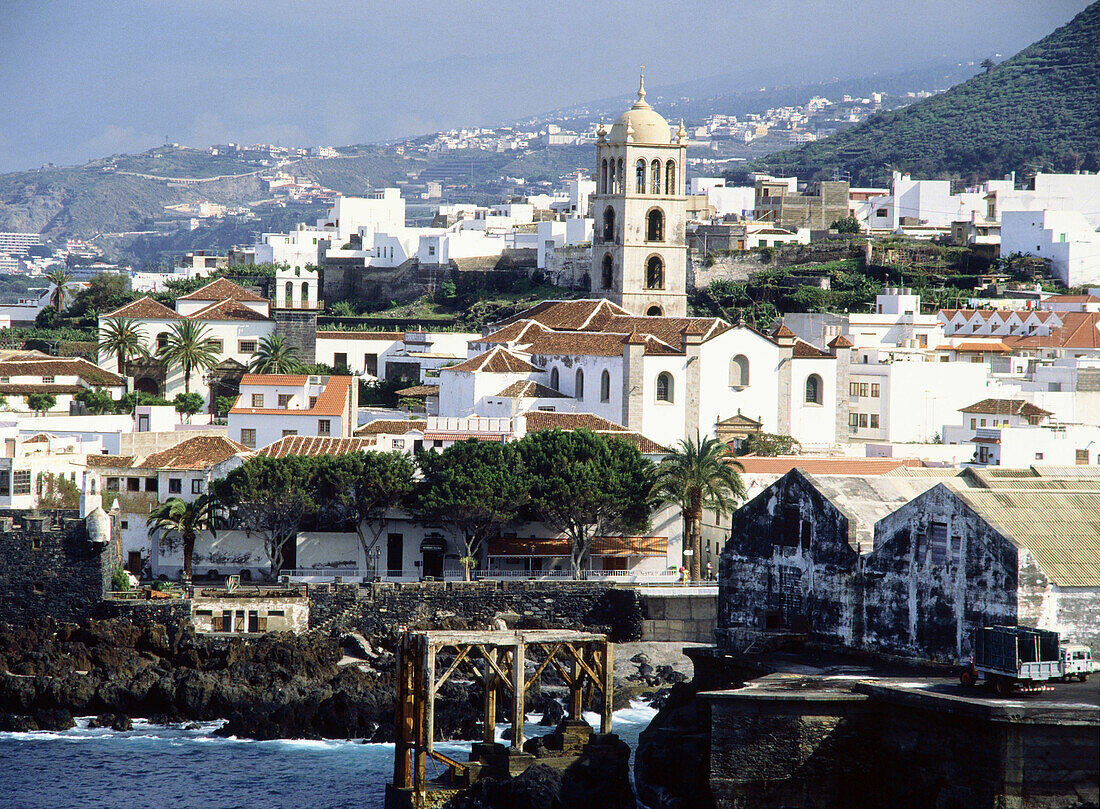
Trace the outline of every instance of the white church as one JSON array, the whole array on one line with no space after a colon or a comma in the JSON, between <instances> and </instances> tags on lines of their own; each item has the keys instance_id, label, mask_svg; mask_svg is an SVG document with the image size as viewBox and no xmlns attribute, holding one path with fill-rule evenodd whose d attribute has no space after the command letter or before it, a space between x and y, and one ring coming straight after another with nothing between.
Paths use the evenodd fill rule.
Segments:
<instances>
[{"instance_id":1,"label":"white church","mask_svg":"<svg viewBox=\"0 0 1100 809\"><path fill-rule=\"evenodd\" d=\"M719 434L723 427L740 426L791 435L807 447L833 445L848 427L848 383L851 343L841 336L821 351L782 327L770 334L717 318L687 318L687 263L685 175L686 145L682 123L676 132L645 100L644 83L640 83L637 101L607 130L602 123L597 132L597 187L592 204L596 224L592 250L591 299L575 301L547 301L491 327L468 344L468 360L440 370L435 412L442 418L514 417L531 410L592 413L669 447L686 436Z\"/></svg>"}]
</instances>

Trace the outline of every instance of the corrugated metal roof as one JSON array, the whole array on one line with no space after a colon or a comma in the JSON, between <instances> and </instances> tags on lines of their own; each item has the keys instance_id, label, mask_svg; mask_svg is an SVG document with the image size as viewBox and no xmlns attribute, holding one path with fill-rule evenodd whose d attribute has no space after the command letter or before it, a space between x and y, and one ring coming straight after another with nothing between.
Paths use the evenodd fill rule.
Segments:
<instances>
[{"instance_id":1,"label":"corrugated metal roof","mask_svg":"<svg viewBox=\"0 0 1100 809\"><path fill-rule=\"evenodd\" d=\"M1100 479L1094 479L1089 490L1050 489L1029 485L1013 488L980 489L954 485L950 486L963 501L1007 538L1031 553L1043 571L1053 582L1063 587L1100 587Z\"/></svg>"}]
</instances>

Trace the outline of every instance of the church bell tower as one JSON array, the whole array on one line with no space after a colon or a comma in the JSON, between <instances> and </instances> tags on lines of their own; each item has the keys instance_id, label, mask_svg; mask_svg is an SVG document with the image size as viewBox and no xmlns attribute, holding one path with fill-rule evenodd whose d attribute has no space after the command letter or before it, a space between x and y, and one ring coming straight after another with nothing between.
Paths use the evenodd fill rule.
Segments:
<instances>
[{"instance_id":1,"label":"church bell tower","mask_svg":"<svg viewBox=\"0 0 1100 809\"><path fill-rule=\"evenodd\" d=\"M667 121L645 101L644 73L639 80L638 98L631 108L619 117L608 132L601 120L597 133L597 192L593 197L594 234L592 250L591 288L593 295L609 299L636 315L687 316L686 291L687 263L685 174L686 164L686 135L682 121L674 136Z\"/></svg>"}]
</instances>

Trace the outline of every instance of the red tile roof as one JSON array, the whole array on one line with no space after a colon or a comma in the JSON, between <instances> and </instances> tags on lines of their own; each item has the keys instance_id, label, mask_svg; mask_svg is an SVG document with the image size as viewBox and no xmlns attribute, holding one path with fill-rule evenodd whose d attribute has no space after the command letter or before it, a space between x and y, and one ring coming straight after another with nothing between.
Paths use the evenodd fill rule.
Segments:
<instances>
[{"instance_id":1,"label":"red tile roof","mask_svg":"<svg viewBox=\"0 0 1100 809\"><path fill-rule=\"evenodd\" d=\"M121 386L124 380L116 374L100 367L83 358L65 358L58 357L41 359L17 359L0 361L0 376L5 377L30 376L74 376L92 386Z\"/></svg>"},{"instance_id":2,"label":"red tile roof","mask_svg":"<svg viewBox=\"0 0 1100 809\"><path fill-rule=\"evenodd\" d=\"M186 440L166 450L149 455L140 462L140 467L148 469L204 469L228 459L239 453L249 451L245 446L223 436L198 436Z\"/></svg>"},{"instance_id":3,"label":"red tile roof","mask_svg":"<svg viewBox=\"0 0 1100 809\"><path fill-rule=\"evenodd\" d=\"M792 358L817 359L835 359L834 355L825 352L802 340L796 340L792 350Z\"/></svg>"},{"instance_id":4,"label":"red tile roof","mask_svg":"<svg viewBox=\"0 0 1100 809\"><path fill-rule=\"evenodd\" d=\"M939 350L955 351L960 352L994 352L998 353L1011 352L1011 348L1001 341L993 342L972 342L964 341L954 345L943 345L939 346Z\"/></svg>"},{"instance_id":5,"label":"red tile roof","mask_svg":"<svg viewBox=\"0 0 1100 809\"><path fill-rule=\"evenodd\" d=\"M1055 295L1042 299L1039 304L1048 303L1100 303L1100 298L1090 294L1072 295L1068 293L1063 295Z\"/></svg>"},{"instance_id":6,"label":"red tile roof","mask_svg":"<svg viewBox=\"0 0 1100 809\"><path fill-rule=\"evenodd\" d=\"M586 429L604 436L623 440L634 445L644 454L655 454L664 453L666 449L642 434L629 430L623 426L589 413L572 413L548 411L529 411L525 414L526 428L528 433L549 429L559 429L567 431Z\"/></svg>"},{"instance_id":7,"label":"red tile roof","mask_svg":"<svg viewBox=\"0 0 1100 809\"><path fill-rule=\"evenodd\" d=\"M420 384L408 387L395 391L396 395L401 396L418 398L432 396L437 396L439 393L439 385Z\"/></svg>"},{"instance_id":8,"label":"red tile roof","mask_svg":"<svg viewBox=\"0 0 1100 809\"><path fill-rule=\"evenodd\" d=\"M843 335L838 335L828 343L828 347L836 349L849 348L854 347L854 344L847 338Z\"/></svg>"},{"instance_id":9,"label":"red tile roof","mask_svg":"<svg viewBox=\"0 0 1100 809\"><path fill-rule=\"evenodd\" d=\"M552 331L537 321L517 321L486 336L473 339L467 342L474 344L482 343L487 344L519 343L523 344L535 339L540 335L549 333Z\"/></svg>"},{"instance_id":10,"label":"red tile roof","mask_svg":"<svg viewBox=\"0 0 1100 809\"><path fill-rule=\"evenodd\" d=\"M667 554L667 537L659 536L598 536L593 538L589 553L594 556L617 557L635 556L653 558L665 558ZM537 538L502 537L489 539L488 556L568 556L570 552L570 541L563 537Z\"/></svg>"},{"instance_id":11,"label":"red tile roof","mask_svg":"<svg viewBox=\"0 0 1100 809\"><path fill-rule=\"evenodd\" d=\"M396 435L403 435L411 431L423 432L427 426L426 420L377 419L363 425L355 430L355 436L369 436L381 434Z\"/></svg>"},{"instance_id":12,"label":"red tile roof","mask_svg":"<svg viewBox=\"0 0 1100 809\"><path fill-rule=\"evenodd\" d=\"M132 468L135 460L135 456L106 455L102 454L89 454L86 458L86 465L90 468Z\"/></svg>"},{"instance_id":13,"label":"red tile roof","mask_svg":"<svg viewBox=\"0 0 1100 809\"><path fill-rule=\"evenodd\" d=\"M849 457L824 457L794 456L765 457L750 455L737 457L746 474L770 474L783 475L795 468L800 468L810 474L833 475L881 475L901 467L922 467L921 461L913 459Z\"/></svg>"},{"instance_id":14,"label":"red tile roof","mask_svg":"<svg viewBox=\"0 0 1100 809\"><path fill-rule=\"evenodd\" d=\"M127 304L111 312L101 316L101 318L116 318L121 317L138 319L169 320L182 319L182 316L148 296L146 296Z\"/></svg>"},{"instance_id":15,"label":"red tile roof","mask_svg":"<svg viewBox=\"0 0 1100 809\"><path fill-rule=\"evenodd\" d=\"M309 375L281 374L243 374L240 385L293 386L301 386L307 384L309 380Z\"/></svg>"},{"instance_id":16,"label":"red tile roof","mask_svg":"<svg viewBox=\"0 0 1100 809\"><path fill-rule=\"evenodd\" d=\"M1063 312L1057 313L1062 322L1061 326L1051 329L1050 334L1045 336L1035 335L1013 335L1002 339L1013 348L1072 348L1093 349L1100 348L1100 313L1090 312Z\"/></svg>"},{"instance_id":17,"label":"red tile roof","mask_svg":"<svg viewBox=\"0 0 1100 809\"><path fill-rule=\"evenodd\" d=\"M75 394L87 388L75 384L69 385L61 384L29 383L0 383L0 395L28 395L36 393L61 394Z\"/></svg>"},{"instance_id":18,"label":"red tile roof","mask_svg":"<svg viewBox=\"0 0 1100 809\"><path fill-rule=\"evenodd\" d=\"M568 331L577 330L602 329L605 319L614 315L630 315L625 309L605 299L587 299L568 301L544 301L511 317L492 325L496 329L518 321L534 320L551 329Z\"/></svg>"},{"instance_id":19,"label":"red tile roof","mask_svg":"<svg viewBox=\"0 0 1100 809\"><path fill-rule=\"evenodd\" d=\"M257 451L259 456L278 458L290 456L340 455L368 450L374 447L375 443L374 439L364 438L345 438L298 436L287 436Z\"/></svg>"},{"instance_id":20,"label":"red tile roof","mask_svg":"<svg viewBox=\"0 0 1100 809\"><path fill-rule=\"evenodd\" d=\"M572 398L560 392L536 382L528 380L514 382L495 395L501 398Z\"/></svg>"},{"instance_id":21,"label":"red tile roof","mask_svg":"<svg viewBox=\"0 0 1100 809\"><path fill-rule=\"evenodd\" d=\"M271 319L259 312L246 306L238 301L229 299L216 302L202 309L187 316L187 319L217 321L267 321Z\"/></svg>"},{"instance_id":22,"label":"red tile roof","mask_svg":"<svg viewBox=\"0 0 1100 809\"><path fill-rule=\"evenodd\" d=\"M976 403L959 409L959 412L985 414L1027 416L1049 416L1053 413L1024 400L988 398Z\"/></svg>"},{"instance_id":23,"label":"red tile roof","mask_svg":"<svg viewBox=\"0 0 1100 809\"><path fill-rule=\"evenodd\" d=\"M497 347L485 353L467 360L461 363L440 369L444 371L503 373L522 373L538 371L532 364L503 348Z\"/></svg>"},{"instance_id":24,"label":"red tile roof","mask_svg":"<svg viewBox=\"0 0 1100 809\"><path fill-rule=\"evenodd\" d=\"M219 301L230 300L254 302L267 302L267 299L253 293L232 282L225 278L219 278L195 291L179 298L180 300L199 301Z\"/></svg>"}]
</instances>

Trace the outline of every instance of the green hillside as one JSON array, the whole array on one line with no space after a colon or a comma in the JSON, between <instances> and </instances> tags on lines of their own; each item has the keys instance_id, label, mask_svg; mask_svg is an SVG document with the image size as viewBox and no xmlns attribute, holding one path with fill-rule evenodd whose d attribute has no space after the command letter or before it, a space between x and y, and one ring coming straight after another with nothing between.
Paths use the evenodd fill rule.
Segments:
<instances>
[{"instance_id":1,"label":"green hillside","mask_svg":"<svg viewBox=\"0 0 1100 809\"><path fill-rule=\"evenodd\" d=\"M849 174L854 185L884 184L892 167L924 178L951 177L985 179L1031 168L1060 171L1100 169L1100 2L1095 2L1064 26L993 68L947 91L899 110L875 115L851 129L805 146L764 157L746 168L809 179L829 178L836 171Z\"/></svg>"}]
</instances>

